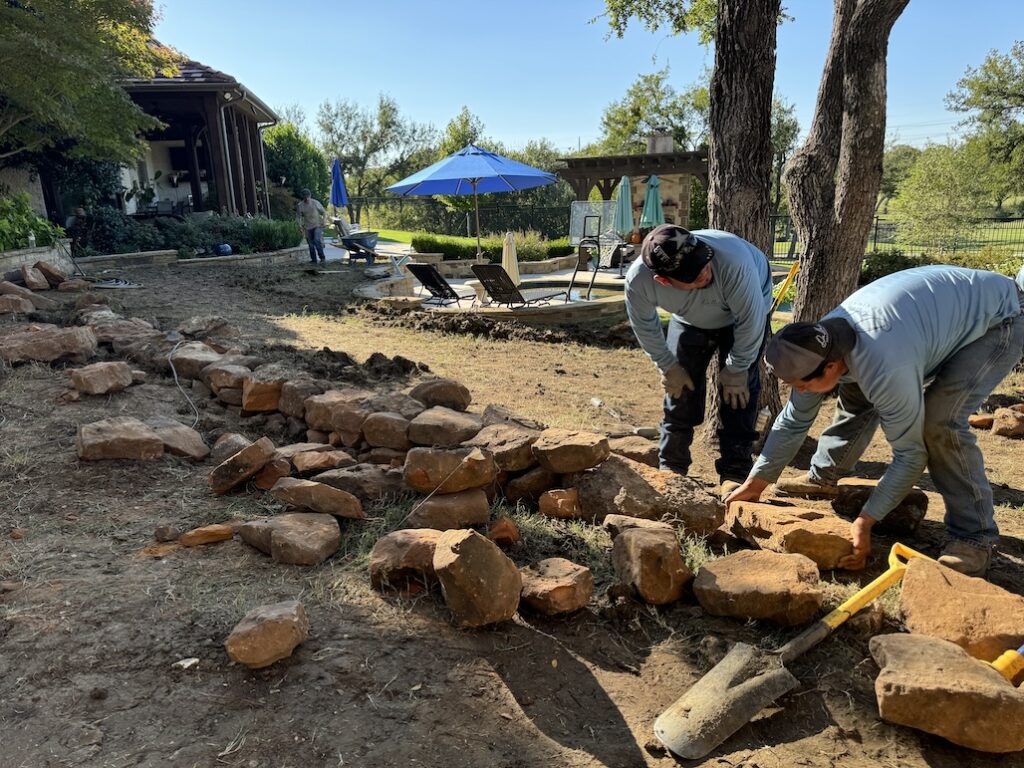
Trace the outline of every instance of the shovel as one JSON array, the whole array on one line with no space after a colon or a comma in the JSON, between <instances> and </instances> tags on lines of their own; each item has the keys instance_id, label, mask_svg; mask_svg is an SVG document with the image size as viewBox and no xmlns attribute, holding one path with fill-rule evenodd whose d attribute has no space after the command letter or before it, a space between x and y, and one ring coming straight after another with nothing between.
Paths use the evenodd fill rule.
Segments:
<instances>
[{"instance_id":1,"label":"shovel","mask_svg":"<svg viewBox=\"0 0 1024 768\"><path fill-rule=\"evenodd\" d=\"M687 759L698 759L707 755L775 700L798 686L798 681L784 666L825 639L844 622L902 579L910 558L929 558L897 542L890 550L887 570L836 608L778 650L766 651L744 643L737 643L722 660L657 718L654 725L655 736L673 753Z\"/></svg>"}]
</instances>

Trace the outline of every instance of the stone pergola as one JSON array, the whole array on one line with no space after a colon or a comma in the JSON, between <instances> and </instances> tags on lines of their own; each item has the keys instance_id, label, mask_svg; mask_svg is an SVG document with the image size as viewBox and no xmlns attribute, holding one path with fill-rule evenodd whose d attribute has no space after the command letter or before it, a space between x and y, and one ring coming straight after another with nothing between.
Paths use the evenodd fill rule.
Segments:
<instances>
[{"instance_id":1,"label":"stone pergola","mask_svg":"<svg viewBox=\"0 0 1024 768\"><path fill-rule=\"evenodd\" d=\"M707 188L708 183L707 150L696 151L652 153L640 155L565 158L566 168L555 172L571 185L578 200L587 200L595 185L604 200L610 200L616 186L623 176L638 177L675 175L697 176Z\"/></svg>"}]
</instances>

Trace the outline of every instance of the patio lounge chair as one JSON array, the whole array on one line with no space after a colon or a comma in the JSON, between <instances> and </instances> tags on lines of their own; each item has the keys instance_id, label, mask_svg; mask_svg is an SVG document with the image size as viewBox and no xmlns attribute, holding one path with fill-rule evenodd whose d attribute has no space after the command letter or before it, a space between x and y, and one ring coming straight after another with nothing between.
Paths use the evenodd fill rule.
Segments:
<instances>
[{"instance_id":1,"label":"patio lounge chair","mask_svg":"<svg viewBox=\"0 0 1024 768\"><path fill-rule=\"evenodd\" d=\"M522 290L515 285L503 267L497 264L476 264L471 267L475 275L479 280L490 300L486 303L511 307L515 305L524 306L549 304L553 300L559 297L568 298L567 291L541 288Z\"/></svg>"},{"instance_id":2,"label":"patio lounge chair","mask_svg":"<svg viewBox=\"0 0 1024 768\"><path fill-rule=\"evenodd\" d=\"M433 264L411 263L404 265L432 296L423 303L436 303L440 306L447 306L451 304L458 304L463 300L475 301L476 297L475 292L468 292L458 293L442 275Z\"/></svg>"}]
</instances>

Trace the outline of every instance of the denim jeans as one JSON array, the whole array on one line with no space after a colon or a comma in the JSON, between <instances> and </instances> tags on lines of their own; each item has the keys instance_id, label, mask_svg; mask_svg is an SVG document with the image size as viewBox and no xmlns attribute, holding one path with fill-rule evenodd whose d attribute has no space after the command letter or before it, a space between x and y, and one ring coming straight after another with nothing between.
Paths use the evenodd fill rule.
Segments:
<instances>
[{"instance_id":1,"label":"denim jeans","mask_svg":"<svg viewBox=\"0 0 1024 768\"><path fill-rule=\"evenodd\" d=\"M667 341L670 349L674 348L677 361L692 377L696 389L684 392L680 398L665 397L659 456L660 468L687 475L691 462L691 446L695 428L703 423L705 417L706 371L715 351L719 351L719 365L723 364L733 344L733 326L710 330L687 325L673 318L669 324ZM737 410L722 402L720 412L723 427L719 430L720 457L715 463L716 470L723 479L744 480L752 467L752 446L758 435L755 428L760 390L758 366L756 362L748 370L749 401L746 408Z\"/></svg>"},{"instance_id":2,"label":"denim jeans","mask_svg":"<svg viewBox=\"0 0 1024 768\"><path fill-rule=\"evenodd\" d=\"M948 358L940 367L925 392L925 418L923 437L928 456L928 471L945 504L945 524L950 537L977 546L990 546L998 541L999 531L994 518L993 495L984 470L984 460L967 420L1024 356L1024 314L1006 320ZM832 424L823 432L811 464L810 477L824 483L833 483L851 470L870 442L879 423L877 412L856 384L842 384L839 388L836 415Z\"/></svg>"},{"instance_id":3,"label":"denim jeans","mask_svg":"<svg viewBox=\"0 0 1024 768\"><path fill-rule=\"evenodd\" d=\"M325 256L322 233L322 227L315 227L305 230L305 236L309 249L310 258L311 262L316 263L318 255L320 261L325 261Z\"/></svg>"}]
</instances>

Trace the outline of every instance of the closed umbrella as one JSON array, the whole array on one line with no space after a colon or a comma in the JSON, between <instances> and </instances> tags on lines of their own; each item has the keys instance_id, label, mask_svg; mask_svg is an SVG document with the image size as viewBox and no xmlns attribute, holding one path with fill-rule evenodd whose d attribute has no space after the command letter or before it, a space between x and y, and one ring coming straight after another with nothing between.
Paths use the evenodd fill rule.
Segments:
<instances>
[{"instance_id":1,"label":"closed umbrella","mask_svg":"<svg viewBox=\"0 0 1024 768\"><path fill-rule=\"evenodd\" d=\"M640 218L640 227L645 230L666 223L660 197L660 183L656 175L650 175L646 189L644 203Z\"/></svg>"},{"instance_id":2,"label":"closed umbrella","mask_svg":"<svg viewBox=\"0 0 1024 768\"><path fill-rule=\"evenodd\" d=\"M502 265L514 284L519 286L521 279L519 271L516 246L514 236L512 232L507 232L504 239L502 253Z\"/></svg>"},{"instance_id":3,"label":"closed umbrella","mask_svg":"<svg viewBox=\"0 0 1024 768\"><path fill-rule=\"evenodd\" d=\"M555 175L468 144L465 148L390 186L386 189L400 195L473 195L475 203L478 256L482 251L480 243L479 209L478 194L517 191L556 183Z\"/></svg>"},{"instance_id":4,"label":"closed umbrella","mask_svg":"<svg viewBox=\"0 0 1024 768\"><path fill-rule=\"evenodd\" d=\"M332 164L331 176L330 204L339 209L347 206L349 201L339 159L335 158Z\"/></svg>"},{"instance_id":5,"label":"closed umbrella","mask_svg":"<svg viewBox=\"0 0 1024 768\"><path fill-rule=\"evenodd\" d=\"M612 229L624 238L633 230L634 226L630 182L628 176L623 176L618 187L615 206L613 213Z\"/></svg>"}]
</instances>

